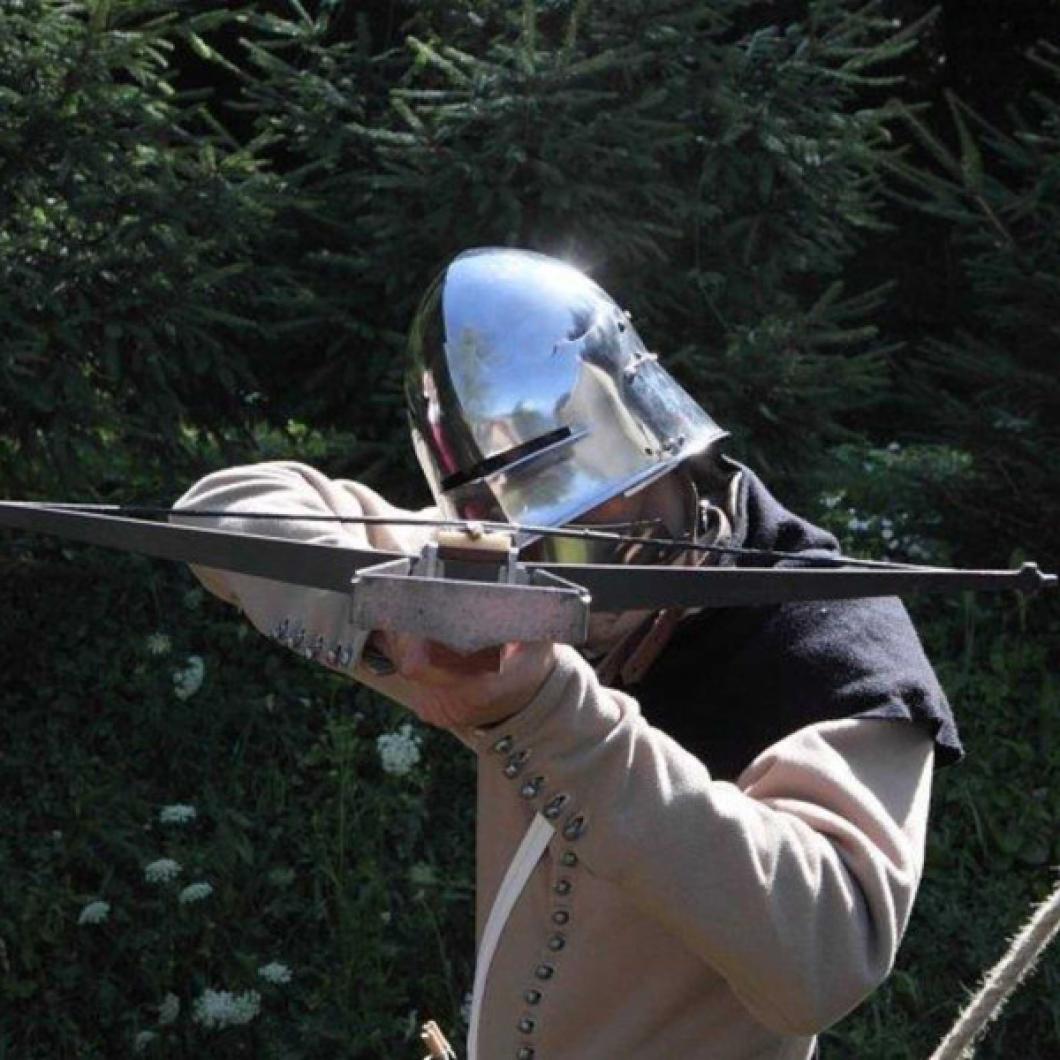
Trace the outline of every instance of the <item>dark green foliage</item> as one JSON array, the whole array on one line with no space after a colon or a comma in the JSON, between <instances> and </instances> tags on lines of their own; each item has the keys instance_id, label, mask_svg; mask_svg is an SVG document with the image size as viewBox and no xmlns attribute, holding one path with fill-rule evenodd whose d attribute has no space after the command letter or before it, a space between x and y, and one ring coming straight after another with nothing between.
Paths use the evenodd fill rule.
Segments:
<instances>
[{"instance_id":1,"label":"dark green foliage","mask_svg":"<svg viewBox=\"0 0 1060 1060\"><path fill-rule=\"evenodd\" d=\"M118 559L82 549L69 560L51 542L32 549L8 549L2 568L6 607L0 620L0 642L13 645L28 636L25 615L63 651L34 652L4 681L4 753L0 765L0 861L6 886L0 898L0 1055L35 1060L65 1056L124 1057L141 1030L158 1034L146 1056L379 1057L415 1042L416 1010L455 1029L471 976L473 802L469 760L446 734L420 731L424 767L400 777L384 773L374 740L403 721L395 707L262 642L182 571L135 557ZM246 1026L207 1031L192 1019L194 1001L207 988L261 993L261 1015ZM171 676L194 653L205 661L205 679L194 695L179 699ZM183 870L173 883L149 883L143 868L163 856L177 860ZM160 822L162 805L192 804L198 816L186 825ZM292 969L291 983L270 986L257 969L277 959ZM170 991L180 999L181 1013L172 1025L159 1027L157 1007ZM78 924L80 910L97 898L111 905L102 924ZM179 891L196 880L211 884L212 895L182 904ZM160 630L169 633L171 648L151 648Z\"/></svg>"},{"instance_id":2,"label":"dark green foliage","mask_svg":"<svg viewBox=\"0 0 1060 1060\"><path fill-rule=\"evenodd\" d=\"M921 436L944 437L972 457L972 474L962 483L952 483L936 494L950 530L957 529L976 554L1007 562L1015 542L1043 559L1060 557L1060 494L1050 455L1060 450L1060 386L1057 382L1057 349L1060 337L1060 50L1044 44L1028 59L1051 75L1056 90L1049 96L1038 93L1011 115L1011 126L1004 130L986 122L951 95L948 100L958 146L954 152L912 111L906 115L918 142L931 153L937 165L931 170L891 161L904 189L915 188L917 206L950 222L953 304L949 331L923 344L915 353L916 370L904 376L904 388L914 409L932 408L931 418L919 428Z\"/></svg>"},{"instance_id":3,"label":"dark green foliage","mask_svg":"<svg viewBox=\"0 0 1060 1060\"><path fill-rule=\"evenodd\" d=\"M402 336L418 296L441 263L468 245L511 244L562 254L584 264L631 309L640 330L714 413L736 430L753 460L782 477L806 462L882 392L884 350L871 319L883 292L843 293L842 268L864 232L880 226L880 159L890 151L886 107L850 106L875 69L894 62L914 42L914 28L898 29L872 5L854 14L843 3L816 3L805 22L773 27L746 1L694 6L659 3L420 5L404 48L373 55L364 22L355 41L329 43L324 19L248 20L265 34L247 50L258 79L246 90L258 130L276 133L301 162L289 177L299 192L292 211L296 245L308 248L297 267L319 302L308 320L290 320L282 348L267 354L284 374L309 354L307 386L281 399L292 414L319 422L346 423L351 392L372 395L360 418L391 431L398 412Z\"/></svg>"},{"instance_id":4,"label":"dark green foliage","mask_svg":"<svg viewBox=\"0 0 1060 1060\"><path fill-rule=\"evenodd\" d=\"M51 484L68 486L82 477L84 458L116 447L145 461L163 455L172 461L181 449L183 423L232 428L243 422L246 403L253 401L252 354L260 335L267 288L281 282L260 251L275 206L278 179L261 169L254 144L236 145L198 94L175 91L173 55L228 18L223 10L189 15L167 3L122 1L81 4L26 0L0 8L0 400L6 412L0 464L5 481L21 492Z\"/></svg>"},{"instance_id":5,"label":"dark green foliage","mask_svg":"<svg viewBox=\"0 0 1060 1060\"><path fill-rule=\"evenodd\" d=\"M244 460L295 459L370 483L398 503L425 497L406 442L400 384L405 327L423 288L447 257L473 244L517 244L573 257L631 309L641 334L735 437L733 451L859 553L910 560L1004 562L1023 550L1055 570L1060 496L1048 454L1057 452L1058 90L979 119L955 98L949 115L923 112L900 72L934 85L945 33L918 50L922 23L892 24L911 3L626 0L368 5L280 0L236 6L125 0L11 0L0 7L0 484L2 494L171 500L200 472ZM382 772L375 739L405 722L390 706L269 646L177 569L3 535L0 640L5 676L0 712L0 1058L127 1056L140 1031L156 1033L144 1055L300 1057L416 1056L416 1017L434 1016L457 1037L472 964L472 762L449 737L422 731L422 767L402 778ZM923 893L894 977L824 1040L825 1057L923 1058L947 1028L982 968L997 958L1058 862L1056 608L953 599L917 611L962 724L970 761L940 776ZM981 1057L1049 1056L1060 1029L1058 956L1051 955L980 1049ZM948 316L898 350L891 277L857 263L896 221L908 248L892 272L938 278ZM245 1026L209 1032L191 1018L204 988L261 992L261 1015ZM205 660L203 688L179 700L171 676L194 654ZM177 882L149 885L143 866L166 855L184 866ZM946 268L923 267L919 225L947 247ZM194 823L163 826L159 808L180 801L197 807ZM256 970L274 959L291 965L292 982L269 986ZM182 1001L177 1022L159 1027L157 1008L169 991ZM179 890L196 879L212 884L209 897L182 905ZM111 904L102 924L77 924L94 898ZM151 655L148 636L168 633L170 654ZM1056 53L1040 47L1035 71L1056 70Z\"/></svg>"}]
</instances>

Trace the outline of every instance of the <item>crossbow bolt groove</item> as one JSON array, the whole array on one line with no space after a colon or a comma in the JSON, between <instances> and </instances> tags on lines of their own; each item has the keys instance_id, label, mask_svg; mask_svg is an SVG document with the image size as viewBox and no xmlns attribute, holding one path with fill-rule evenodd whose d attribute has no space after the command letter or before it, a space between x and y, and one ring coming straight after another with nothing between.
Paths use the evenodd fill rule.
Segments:
<instances>
[{"instance_id":1,"label":"crossbow bolt groove","mask_svg":"<svg viewBox=\"0 0 1060 1060\"><path fill-rule=\"evenodd\" d=\"M371 630L407 631L437 640L466 653L519 641L585 642L590 611L650 610L675 606L690 608L775 605L780 603L894 595L1013 589L1025 595L1056 587L1057 579L1029 561L1016 570L964 570L830 556L755 550L655 538L654 545L722 553L786 565L758 567L720 566L701 567L531 563L519 559L520 545L537 536L552 535L635 543L639 538L598 530L407 518L325 516L0 501L0 525L287 583L349 594L353 659L359 658ZM431 526L437 533L419 555L300 542L284 538L154 522L146 517L172 515L184 518L290 519L347 523Z\"/></svg>"}]
</instances>

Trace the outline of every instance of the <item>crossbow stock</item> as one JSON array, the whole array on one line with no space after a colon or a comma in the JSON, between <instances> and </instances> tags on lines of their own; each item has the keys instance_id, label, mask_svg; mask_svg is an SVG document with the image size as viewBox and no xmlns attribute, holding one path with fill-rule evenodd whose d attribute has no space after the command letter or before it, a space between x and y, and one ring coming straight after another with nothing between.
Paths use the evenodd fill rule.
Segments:
<instances>
[{"instance_id":1,"label":"crossbow stock","mask_svg":"<svg viewBox=\"0 0 1060 1060\"><path fill-rule=\"evenodd\" d=\"M354 661L372 630L402 631L430 637L465 653L516 641L548 640L579 645L586 639L590 612L771 605L797 601L816 601L924 593L1012 590L1028 595L1056 587L1057 578L1028 561L1015 570L968 570L859 559L838 555L793 553L655 539L655 545L720 553L777 566L678 566L534 563L519 558L520 545L535 537L551 535L620 542L641 540L604 530L573 527L545 527L435 519L220 511L16 501L0 501L0 526L38 533L348 595ZM155 517L173 515L185 519L289 520L433 527L435 537L417 554L295 541L287 538L152 521Z\"/></svg>"}]
</instances>

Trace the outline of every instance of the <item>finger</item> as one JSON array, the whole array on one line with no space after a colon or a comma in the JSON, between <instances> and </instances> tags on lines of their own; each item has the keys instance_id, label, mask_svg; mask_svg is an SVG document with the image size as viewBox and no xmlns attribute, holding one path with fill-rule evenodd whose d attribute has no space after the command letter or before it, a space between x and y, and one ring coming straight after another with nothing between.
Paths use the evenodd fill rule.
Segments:
<instances>
[{"instance_id":1,"label":"finger","mask_svg":"<svg viewBox=\"0 0 1060 1060\"><path fill-rule=\"evenodd\" d=\"M452 683L453 679L499 672L504 664L518 649L518 644L496 645L473 652L462 652L442 642L395 632L380 632L378 636L381 648L394 664L401 675L411 681L435 685Z\"/></svg>"},{"instance_id":2,"label":"finger","mask_svg":"<svg viewBox=\"0 0 1060 1060\"><path fill-rule=\"evenodd\" d=\"M426 647L426 641L422 638L395 632L381 632L380 637L385 652L393 662L397 671L401 676L414 681L422 678L431 668Z\"/></svg>"}]
</instances>

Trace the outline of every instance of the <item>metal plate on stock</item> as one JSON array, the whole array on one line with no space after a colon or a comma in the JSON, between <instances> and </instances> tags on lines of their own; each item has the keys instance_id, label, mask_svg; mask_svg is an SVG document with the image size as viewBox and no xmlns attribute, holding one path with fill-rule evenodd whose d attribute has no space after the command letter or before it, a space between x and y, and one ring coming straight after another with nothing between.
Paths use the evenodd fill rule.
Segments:
<instances>
[{"instance_id":1,"label":"metal plate on stock","mask_svg":"<svg viewBox=\"0 0 1060 1060\"><path fill-rule=\"evenodd\" d=\"M441 642L458 651L467 653L503 643L543 641L582 644L587 636L590 597L578 587L562 585L516 585L364 572L353 577L350 620L357 629L400 631L419 634Z\"/></svg>"}]
</instances>

